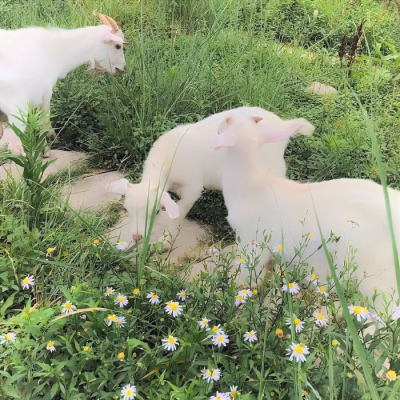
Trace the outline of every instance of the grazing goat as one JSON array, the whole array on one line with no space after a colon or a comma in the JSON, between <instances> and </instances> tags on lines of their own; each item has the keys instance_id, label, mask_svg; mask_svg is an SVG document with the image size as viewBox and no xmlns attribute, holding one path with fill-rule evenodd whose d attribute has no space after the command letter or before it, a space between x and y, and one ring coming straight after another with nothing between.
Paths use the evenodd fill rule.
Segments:
<instances>
[{"instance_id":1,"label":"grazing goat","mask_svg":"<svg viewBox=\"0 0 400 400\"><path fill-rule=\"evenodd\" d=\"M125 196L125 206L131 218L131 230L133 241L139 241L146 232L146 214L151 215L156 198L158 187L164 190L160 203L166 210L169 217L174 219L167 228L172 238L176 235L180 224L201 194L203 188L214 190L222 190L220 157L213 149L218 127L228 114L251 115L257 114L263 118L262 124L273 122L278 123L282 121L279 117L272 113L257 107L242 107L229 111L221 112L194 124L179 126L161 136L154 144L150 151L146 161L141 182L137 184L131 184L125 178L109 185L108 191ZM284 152L288 142L289 139L265 147L262 152L262 165L273 174L284 177L286 173L286 167L284 159ZM180 199L176 204L166 191L174 192ZM164 249L168 248L170 244L168 240L161 240L164 244Z\"/></svg>"},{"instance_id":2,"label":"grazing goat","mask_svg":"<svg viewBox=\"0 0 400 400\"><path fill-rule=\"evenodd\" d=\"M8 122L16 125L19 129L24 130L23 123L14 115L19 115L19 109L26 113L29 103L35 107L41 107L45 112L49 112L53 88L59 78L63 78L71 71L83 64L90 62L91 68L98 72L108 72L116 76L118 71L125 72L126 65L123 50L124 40L122 32L114 20L108 16L97 14L103 25L70 30L54 28L48 29L33 27L14 30L0 30L0 110L8 117ZM17 155L23 153L22 144L15 134L9 139L9 150Z\"/></svg>"},{"instance_id":3,"label":"grazing goat","mask_svg":"<svg viewBox=\"0 0 400 400\"><path fill-rule=\"evenodd\" d=\"M359 265L354 275L360 283L360 291L371 299L374 285L388 295L396 283L394 260L382 186L371 181L358 179L340 179L316 183L298 183L266 173L259 161L260 156L259 151L260 146L285 139L299 131L312 132L314 128L306 120L284 121L262 126L260 115L254 114L252 118L234 115L230 115L220 126L215 144L216 149L223 148L222 174L223 193L228 212L228 221L234 229L243 247L257 239L256 232L273 235L270 244L276 248L262 250L261 265L265 265L271 256L271 252L282 251L276 246L282 246L286 260L293 260L300 255L295 253L295 248L300 249L299 243L308 240L308 245L300 259L311 265L315 265L315 272L324 280L329 273L329 266L323 249L317 250L321 243L316 215L319 220L323 237L329 239L331 232L341 238L338 243L334 241L327 243L328 248L340 268L354 256L354 261ZM395 231L399 234L400 224L400 192L389 188ZM248 270L242 271L241 281L248 276ZM310 232L316 240L309 240ZM382 301L378 300L378 306L382 307ZM400 242L398 237L397 245L400 249ZM349 243L356 252L350 250Z\"/></svg>"}]
</instances>

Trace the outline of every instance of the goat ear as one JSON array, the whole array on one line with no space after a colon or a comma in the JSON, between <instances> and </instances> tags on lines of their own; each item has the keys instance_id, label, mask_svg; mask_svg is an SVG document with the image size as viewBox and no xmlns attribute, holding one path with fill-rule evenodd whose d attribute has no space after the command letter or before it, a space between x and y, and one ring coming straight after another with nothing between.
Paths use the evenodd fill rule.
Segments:
<instances>
[{"instance_id":1,"label":"goat ear","mask_svg":"<svg viewBox=\"0 0 400 400\"><path fill-rule=\"evenodd\" d=\"M120 37L110 32L107 32L104 37L104 39L103 39L105 43L109 43L114 42L124 44L124 40Z\"/></svg>"},{"instance_id":2,"label":"goat ear","mask_svg":"<svg viewBox=\"0 0 400 400\"><path fill-rule=\"evenodd\" d=\"M160 205L164 207L165 207L166 211L168 215L171 219L175 219L179 217L180 213L179 212L179 206L172 200L170 196L167 192L163 192L163 193L160 200Z\"/></svg>"},{"instance_id":3,"label":"goat ear","mask_svg":"<svg viewBox=\"0 0 400 400\"><path fill-rule=\"evenodd\" d=\"M106 189L107 192L109 192L121 195L125 195L127 191L130 184L127 179L121 179L119 180L108 185L108 186Z\"/></svg>"},{"instance_id":4,"label":"goat ear","mask_svg":"<svg viewBox=\"0 0 400 400\"><path fill-rule=\"evenodd\" d=\"M230 147L235 145L237 141L236 137L233 133L232 134L228 128L233 122L233 116L229 116L223 120L220 124L218 128L218 134L215 141L215 150L217 150L221 148L222 147Z\"/></svg>"},{"instance_id":5,"label":"goat ear","mask_svg":"<svg viewBox=\"0 0 400 400\"><path fill-rule=\"evenodd\" d=\"M263 129L260 133L259 140L259 144L262 145L268 143L272 143L282 141L288 139L296 133L300 133L304 135L311 135L315 129L314 126L304 119L295 119L297 120L282 121L281 127L274 128L272 127Z\"/></svg>"},{"instance_id":6,"label":"goat ear","mask_svg":"<svg viewBox=\"0 0 400 400\"><path fill-rule=\"evenodd\" d=\"M262 120L264 119L261 117L255 116L250 118L253 120L254 120L255 123L258 123Z\"/></svg>"}]
</instances>

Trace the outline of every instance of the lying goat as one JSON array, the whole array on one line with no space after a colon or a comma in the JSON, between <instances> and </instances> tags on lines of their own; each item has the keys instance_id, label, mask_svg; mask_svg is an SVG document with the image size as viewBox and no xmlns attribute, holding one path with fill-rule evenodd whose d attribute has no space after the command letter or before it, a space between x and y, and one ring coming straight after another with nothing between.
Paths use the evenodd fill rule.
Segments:
<instances>
[{"instance_id":1,"label":"lying goat","mask_svg":"<svg viewBox=\"0 0 400 400\"><path fill-rule=\"evenodd\" d=\"M19 115L18 108L27 113L28 103L35 107L41 107L45 112L49 111L53 88L59 78L65 77L69 72L83 64L90 62L91 68L99 72L108 72L114 75L119 71L124 72L126 67L123 51L124 40L122 32L114 20L101 14L97 14L103 25L70 30L56 29L47 29L35 27L12 30L0 30L0 110L8 117L8 122L14 124L23 131L24 127L22 122L13 115ZM21 142L15 134L9 132L8 136L9 150L17 155L23 152Z\"/></svg>"},{"instance_id":2,"label":"lying goat","mask_svg":"<svg viewBox=\"0 0 400 400\"><path fill-rule=\"evenodd\" d=\"M113 183L108 187L108 191L126 196L125 201L125 206L131 218L131 229L133 241L139 241L146 232L146 215L151 215L156 199L158 187L163 190L160 203L166 210L169 217L174 219L167 228L173 238L176 235L180 224L201 194L203 188L214 190L222 190L220 157L213 149L218 127L228 114L241 115L260 115L263 120L260 124L264 125L268 123L287 123L274 114L257 107L243 107L219 113L195 124L179 126L161 136L154 144L146 160L142 180L139 184L130 184L125 178ZM286 165L283 157L289 138L288 139L265 147L262 152L262 164L265 169L278 176L284 177L286 173ZM176 203L171 199L167 191L177 194L180 200ZM169 241L161 239L164 243L164 249L169 248Z\"/></svg>"},{"instance_id":3,"label":"lying goat","mask_svg":"<svg viewBox=\"0 0 400 400\"><path fill-rule=\"evenodd\" d=\"M355 273L360 283L360 291L371 299L374 285L387 294L396 286L395 268L390 235L382 186L371 181L358 179L340 179L317 183L301 184L265 173L259 151L260 146L284 140L297 132L310 133L315 129L307 121L296 120L289 126L280 122L269 124L267 128L261 125L262 117L256 113L251 117L229 115L220 126L215 144L216 149L223 148L219 153L224 153L222 179L223 193L228 212L228 222L235 229L243 247L257 239L256 232L272 233L271 246L282 246L286 260L295 259L295 250L304 239L308 240L308 233L314 234L314 240L310 240L302 258L310 265L315 265L315 272L324 280L329 272L329 266L323 250L318 248L321 244L316 214L319 220L324 238L329 239L331 231L341 238L338 243L334 242L326 244L340 268L349 258L349 242L356 251L354 260L359 266ZM400 192L389 188L395 232L399 234L400 224ZM265 264L271 256L272 249L263 250L261 266ZM248 270L242 271L241 281L248 275ZM400 249L400 242L398 237L397 245ZM379 300L379 308L383 303Z\"/></svg>"}]
</instances>

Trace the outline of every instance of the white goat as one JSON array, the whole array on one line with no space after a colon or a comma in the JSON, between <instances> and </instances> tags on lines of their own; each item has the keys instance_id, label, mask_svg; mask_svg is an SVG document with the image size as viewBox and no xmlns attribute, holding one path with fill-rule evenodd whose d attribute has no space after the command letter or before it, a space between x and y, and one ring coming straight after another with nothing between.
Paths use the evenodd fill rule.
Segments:
<instances>
[{"instance_id":1,"label":"white goat","mask_svg":"<svg viewBox=\"0 0 400 400\"><path fill-rule=\"evenodd\" d=\"M90 62L91 68L99 72L105 71L117 76L117 71L125 72L126 65L123 50L124 41L122 32L114 20L101 14L97 14L103 25L70 30L56 29L46 29L38 27L33 27L14 30L0 30L0 109L7 117L9 123L13 123L23 131L25 126L13 115L19 115L18 107L26 113L29 103L33 106L42 108L45 112L49 111L53 88L59 78L65 77L69 72L83 64ZM8 132L7 139L10 151L17 154L21 154L23 150L20 140L13 132Z\"/></svg>"},{"instance_id":2,"label":"white goat","mask_svg":"<svg viewBox=\"0 0 400 400\"><path fill-rule=\"evenodd\" d=\"M270 122L285 123L279 117L272 113L257 107L242 107L229 111L221 112L194 124L179 126L161 136L153 145L146 160L142 179L139 184L131 184L125 179L114 182L108 187L108 191L126 196L125 201L125 206L131 218L131 230L133 241L139 241L146 232L146 214L151 215L156 198L158 187L164 190L160 203L166 210L169 217L174 219L167 228L173 238L176 234L180 224L201 194L203 188L214 190L222 190L220 156L213 150L218 127L228 114L251 115L260 115L263 119L262 125ZM288 142L289 139L265 147L262 152L262 165L273 174L284 177L286 172L286 167L283 155ZM173 202L167 191L177 194L180 199L177 203ZM168 240L164 240L164 250L170 246Z\"/></svg>"},{"instance_id":3,"label":"white goat","mask_svg":"<svg viewBox=\"0 0 400 400\"><path fill-rule=\"evenodd\" d=\"M272 235L271 246L283 246L285 258L289 260L295 259L295 249L310 232L316 240L310 241L302 259L310 265L315 265L315 272L324 280L329 272L329 266L323 250L317 250L321 243L315 212L318 217L324 239L329 239L331 231L342 239L337 243L327 243L328 249L332 253L340 269L349 256L349 242L356 251L354 260L360 265L355 274L360 282L360 291L371 299L374 285L387 294L396 286L396 278L393 254L382 186L371 181L358 179L340 179L317 183L301 184L265 173L259 161L259 147L263 144L284 140L300 130L312 132L314 128L307 121L296 120L288 130L288 124L272 123L266 128L257 123L260 119L258 114L254 114L252 119L231 115L221 124L215 145L216 150L225 146L223 163L222 181L224 198L228 211L228 219L243 247L256 239L256 231ZM400 192L389 188L390 201L392 206L394 227L398 235L400 227ZM262 254L262 266L271 256L271 252L266 249ZM241 280L249 275L247 270L242 272ZM383 306L382 301L378 299L379 307ZM400 240L397 236L397 246L400 246ZM285 240L282 244L282 233Z\"/></svg>"}]
</instances>

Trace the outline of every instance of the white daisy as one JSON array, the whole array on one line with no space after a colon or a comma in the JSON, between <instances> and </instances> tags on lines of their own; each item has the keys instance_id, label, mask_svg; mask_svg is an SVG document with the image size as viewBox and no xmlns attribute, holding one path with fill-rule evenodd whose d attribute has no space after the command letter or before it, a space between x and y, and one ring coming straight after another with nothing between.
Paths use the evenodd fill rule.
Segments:
<instances>
[{"instance_id":1,"label":"white daisy","mask_svg":"<svg viewBox=\"0 0 400 400\"><path fill-rule=\"evenodd\" d=\"M49 247L46 252L46 257L52 256L51 255L56 249L56 247L52 248L54 247Z\"/></svg>"},{"instance_id":2,"label":"white daisy","mask_svg":"<svg viewBox=\"0 0 400 400\"><path fill-rule=\"evenodd\" d=\"M313 273L309 275L305 278L306 281L311 283L315 285L316 286L318 284L319 280L319 276Z\"/></svg>"},{"instance_id":3,"label":"white daisy","mask_svg":"<svg viewBox=\"0 0 400 400\"><path fill-rule=\"evenodd\" d=\"M71 303L70 301L66 301L61 307L62 307L62 313L70 313L76 310L76 306Z\"/></svg>"},{"instance_id":4,"label":"white daisy","mask_svg":"<svg viewBox=\"0 0 400 400\"><path fill-rule=\"evenodd\" d=\"M119 304L120 308L122 308L128 304L128 300L126 296L125 296L120 293L119 292L115 299L115 304Z\"/></svg>"},{"instance_id":5,"label":"white daisy","mask_svg":"<svg viewBox=\"0 0 400 400\"><path fill-rule=\"evenodd\" d=\"M326 290L325 286L320 286L316 288L316 292L323 295L327 298L329 297L329 293Z\"/></svg>"},{"instance_id":6,"label":"white daisy","mask_svg":"<svg viewBox=\"0 0 400 400\"><path fill-rule=\"evenodd\" d=\"M202 329L206 329L210 326L208 324L211 320L205 317L203 317L202 320L198 321L197 322L201 330Z\"/></svg>"},{"instance_id":7,"label":"white daisy","mask_svg":"<svg viewBox=\"0 0 400 400\"><path fill-rule=\"evenodd\" d=\"M172 317L176 317L180 315L183 311L183 309L181 305L180 306L178 302L169 301L171 302L166 303L165 310L167 313L168 314L174 316Z\"/></svg>"},{"instance_id":8,"label":"white daisy","mask_svg":"<svg viewBox=\"0 0 400 400\"><path fill-rule=\"evenodd\" d=\"M287 285L286 284L282 286L282 291L287 292L285 291L289 291L290 294L295 295L293 294L298 294L300 291L300 287L296 282L292 282Z\"/></svg>"},{"instance_id":9,"label":"white daisy","mask_svg":"<svg viewBox=\"0 0 400 400\"><path fill-rule=\"evenodd\" d=\"M133 385L127 384L129 385L124 386L121 391L121 396L123 396L123 400L133 400L136 396L136 387Z\"/></svg>"},{"instance_id":10,"label":"white daisy","mask_svg":"<svg viewBox=\"0 0 400 400\"><path fill-rule=\"evenodd\" d=\"M181 290L181 291L177 293L177 296L180 300L185 301L187 296L188 296L188 294L185 290Z\"/></svg>"},{"instance_id":11,"label":"white daisy","mask_svg":"<svg viewBox=\"0 0 400 400\"><path fill-rule=\"evenodd\" d=\"M212 246L206 251L209 256L214 256L212 255L218 256L220 253L220 251L213 246Z\"/></svg>"},{"instance_id":12,"label":"white daisy","mask_svg":"<svg viewBox=\"0 0 400 400\"><path fill-rule=\"evenodd\" d=\"M288 355L290 354L289 362L296 358L296 361L300 361L305 362L306 360L305 355L309 354L309 351L307 346L303 346L299 344L292 343L290 347L287 351Z\"/></svg>"},{"instance_id":13,"label":"white daisy","mask_svg":"<svg viewBox=\"0 0 400 400\"><path fill-rule=\"evenodd\" d=\"M301 332L304 327L305 322L301 320L294 316L293 321L295 328L296 333L297 333ZM290 327L291 330L292 322L290 319L287 319L286 325Z\"/></svg>"},{"instance_id":14,"label":"white daisy","mask_svg":"<svg viewBox=\"0 0 400 400\"><path fill-rule=\"evenodd\" d=\"M386 378L390 380L390 381L394 381L398 378L397 373L393 370L389 370L386 374Z\"/></svg>"},{"instance_id":15,"label":"white daisy","mask_svg":"<svg viewBox=\"0 0 400 400\"><path fill-rule=\"evenodd\" d=\"M245 297L240 294L238 294L235 298L235 305L238 306L241 304L244 304L246 302L244 298Z\"/></svg>"},{"instance_id":16,"label":"white daisy","mask_svg":"<svg viewBox=\"0 0 400 400\"><path fill-rule=\"evenodd\" d=\"M315 320L315 324L320 327L323 327L327 325L328 323L328 321L321 312L317 312L317 310L314 314Z\"/></svg>"},{"instance_id":17,"label":"white daisy","mask_svg":"<svg viewBox=\"0 0 400 400\"><path fill-rule=\"evenodd\" d=\"M372 318L381 323L384 323L384 321L378 314L375 314L371 315L371 317Z\"/></svg>"},{"instance_id":18,"label":"white daisy","mask_svg":"<svg viewBox=\"0 0 400 400\"><path fill-rule=\"evenodd\" d=\"M16 334L12 332L11 332L4 335L0 335L0 344L4 344L6 342L11 342L15 341L16 337Z\"/></svg>"},{"instance_id":19,"label":"white daisy","mask_svg":"<svg viewBox=\"0 0 400 400\"><path fill-rule=\"evenodd\" d=\"M211 331L213 335L219 334L224 332L223 331L221 327L220 329L220 325L215 325L211 328L208 328L207 331Z\"/></svg>"},{"instance_id":20,"label":"white daisy","mask_svg":"<svg viewBox=\"0 0 400 400\"><path fill-rule=\"evenodd\" d=\"M250 332L246 332L243 336L245 341L249 341L251 343L257 341L258 339L256 335L256 331L248 331Z\"/></svg>"},{"instance_id":21,"label":"white daisy","mask_svg":"<svg viewBox=\"0 0 400 400\"><path fill-rule=\"evenodd\" d=\"M22 280L21 285L23 289L28 289L35 284L34 277L33 275L28 275L27 277Z\"/></svg>"},{"instance_id":22,"label":"white daisy","mask_svg":"<svg viewBox=\"0 0 400 400\"><path fill-rule=\"evenodd\" d=\"M361 321L363 319L369 318L369 316L370 316L368 311L365 307L350 305L348 307L350 314L355 315L356 315L357 319L357 321Z\"/></svg>"},{"instance_id":23,"label":"white daisy","mask_svg":"<svg viewBox=\"0 0 400 400\"><path fill-rule=\"evenodd\" d=\"M118 317L114 314L111 314L107 316L107 320L106 323L109 327L114 322L116 322Z\"/></svg>"},{"instance_id":24,"label":"white daisy","mask_svg":"<svg viewBox=\"0 0 400 400\"><path fill-rule=\"evenodd\" d=\"M160 302L159 296L156 294L152 292L150 292L146 297L148 298L150 303L154 305L155 304L156 304Z\"/></svg>"},{"instance_id":25,"label":"white daisy","mask_svg":"<svg viewBox=\"0 0 400 400\"><path fill-rule=\"evenodd\" d=\"M230 386L230 393L229 393L232 398L235 398L237 396L238 392L237 390L238 386Z\"/></svg>"},{"instance_id":26,"label":"white daisy","mask_svg":"<svg viewBox=\"0 0 400 400\"><path fill-rule=\"evenodd\" d=\"M248 246L251 251L255 252L257 248L260 245L254 240L252 240L250 244Z\"/></svg>"},{"instance_id":27,"label":"white daisy","mask_svg":"<svg viewBox=\"0 0 400 400\"><path fill-rule=\"evenodd\" d=\"M118 250L122 251L127 249L129 247L129 243L127 242L121 241L116 244L117 251Z\"/></svg>"},{"instance_id":28,"label":"white daisy","mask_svg":"<svg viewBox=\"0 0 400 400\"><path fill-rule=\"evenodd\" d=\"M285 251L284 250L282 245L276 245L278 246L273 246L272 251L272 253L277 253L281 254Z\"/></svg>"},{"instance_id":29,"label":"white daisy","mask_svg":"<svg viewBox=\"0 0 400 400\"><path fill-rule=\"evenodd\" d=\"M177 347L179 344L178 339L170 335L167 339L162 339L163 346L165 350L170 351L175 351Z\"/></svg>"},{"instance_id":30,"label":"white daisy","mask_svg":"<svg viewBox=\"0 0 400 400\"><path fill-rule=\"evenodd\" d=\"M223 332L218 332L216 335L212 336L212 343L220 348L221 346L225 347L229 342L228 336Z\"/></svg>"},{"instance_id":31,"label":"white daisy","mask_svg":"<svg viewBox=\"0 0 400 400\"><path fill-rule=\"evenodd\" d=\"M233 264L240 267L246 267L245 261L244 258L237 258L232 261Z\"/></svg>"},{"instance_id":32,"label":"white daisy","mask_svg":"<svg viewBox=\"0 0 400 400\"><path fill-rule=\"evenodd\" d=\"M397 306L394 311L393 314L393 319L400 319L400 306Z\"/></svg>"},{"instance_id":33,"label":"white daisy","mask_svg":"<svg viewBox=\"0 0 400 400\"><path fill-rule=\"evenodd\" d=\"M253 292L249 289L244 289L238 292L238 295L241 295L245 301L247 298L251 298L253 296Z\"/></svg>"},{"instance_id":34,"label":"white daisy","mask_svg":"<svg viewBox=\"0 0 400 400\"><path fill-rule=\"evenodd\" d=\"M207 380L207 382L216 381L217 381L220 379L221 373L220 369L216 368L217 369L203 369L202 372L202 378L203 380Z\"/></svg>"},{"instance_id":35,"label":"white daisy","mask_svg":"<svg viewBox=\"0 0 400 400\"><path fill-rule=\"evenodd\" d=\"M54 352L56 350L54 344L54 342L50 341L47 344L46 349L51 352Z\"/></svg>"},{"instance_id":36,"label":"white daisy","mask_svg":"<svg viewBox=\"0 0 400 400\"><path fill-rule=\"evenodd\" d=\"M122 316L121 317L117 317L116 322L115 320L116 325L120 327L121 328L123 328L126 323L126 318Z\"/></svg>"},{"instance_id":37,"label":"white daisy","mask_svg":"<svg viewBox=\"0 0 400 400\"><path fill-rule=\"evenodd\" d=\"M106 287L106 292L105 290L104 296L107 297L114 294L115 290L111 287Z\"/></svg>"},{"instance_id":38,"label":"white daisy","mask_svg":"<svg viewBox=\"0 0 400 400\"><path fill-rule=\"evenodd\" d=\"M210 397L210 399L208 400L230 400L230 393L228 392L222 393L217 391L215 395Z\"/></svg>"},{"instance_id":39,"label":"white daisy","mask_svg":"<svg viewBox=\"0 0 400 400\"><path fill-rule=\"evenodd\" d=\"M309 240L310 241L315 241L316 240L314 234L310 233L307 235L307 237Z\"/></svg>"}]
</instances>

